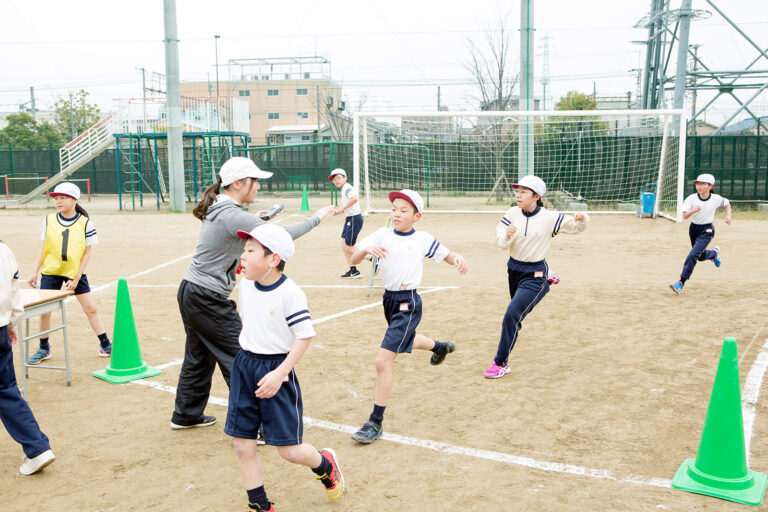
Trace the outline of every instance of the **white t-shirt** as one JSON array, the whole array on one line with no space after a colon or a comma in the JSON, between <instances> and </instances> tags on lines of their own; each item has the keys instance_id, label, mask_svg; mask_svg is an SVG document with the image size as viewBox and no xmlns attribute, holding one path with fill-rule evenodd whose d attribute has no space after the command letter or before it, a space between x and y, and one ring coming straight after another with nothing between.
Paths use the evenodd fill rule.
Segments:
<instances>
[{"instance_id":1,"label":"white t-shirt","mask_svg":"<svg viewBox=\"0 0 768 512\"><path fill-rule=\"evenodd\" d=\"M413 230L408 233L400 233L391 228L380 228L356 244L356 248L363 249L368 247L379 246L386 248L388 252L386 258L382 259L380 266L385 289L393 291L417 289L422 281L424 258L432 258L435 262L439 263L450 253L449 249L439 243L436 239L426 232Z\"/></svg>"},{"instance_id":2,"label":"white t-shirt","mask_svg":"<svg viewBox=\"0 0 768 512\"><path fill-rule=\"evenodd\" d=\"M686 212L693 210L696 206L700 206L701 210L693 214L689 218L693 224L709 224L713 222L716 210L720 207L724 207L729 205L729 200L717 194L710 193L708 199L703 201L697 192L687 197L683 204L683 211Z\"/></svg>"},{"instance_id":3,"label":"white t-shirt","mask_svg":"<svg viewBox=\"0 0 768 512\"><path fill-rule=\"evenodd\" d=\"M345 183L341 189L341 204L342 206L348 202L353 198L358 197L357 190L350 183ZM361 214L360 206L359 201L344 210L345 216L353 216Z\"/></svg>"},{"instance_id":4,"label":"white t-shirt","mask_svg":"<svg viewBox=\"0 0 768 512\"><path fill-rule=\"evenodd\" d=\"M285 354L289 352L297 339L312 338L315 334L308 309L306 296L294 281L283 275L275 284L265 287L256 282L243 278L239 285L239 304L242 317L243 327L239 337L240 346L245 350L258 354Z\"/></svg>"},{"instance_id":5,"label":"white t-shirt","mask_svg":"<svg viewBox=\"0 0 768 512\"><path fill-rule=\"evenodd\" d=\"M584 221L576 221L573 216L567 215L540 207L532 215L525 212L517 206L513 206L504 215L496 227L497 242L502 249L509 248L510 256L517 261L528 262L536 262L544 260L550 247L552 238L559 233L577 234L585 230L589 222L589 216L584 212ZM511 225L516 226L516 231L508 241L506 237L506 228Z\"/></svg>"},{"instance_id":6,"label":"white t-shirt","mask_svg":"<svg viewBox=\"0 0 768 512\"><path fill-rule=\"evenodd\" d=\"M99 243L98 236L93 223L89 217L86 223L85 244L86 246L90 246ZM75 215L73 218L69 219L64 218L59 211L57 215L59 222L66 227L71 225L79 219L80 214ZM41 236L41 240L45 241L47 230L47 215L44 219L44 223Z\"/></svg>"}]
</instances>

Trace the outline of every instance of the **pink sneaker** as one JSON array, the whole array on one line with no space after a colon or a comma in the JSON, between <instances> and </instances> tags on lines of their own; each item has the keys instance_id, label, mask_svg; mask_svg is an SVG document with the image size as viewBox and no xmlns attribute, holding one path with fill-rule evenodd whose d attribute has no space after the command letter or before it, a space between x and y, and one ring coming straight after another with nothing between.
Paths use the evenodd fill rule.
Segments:
<instances>
[{"instance_id":1,"label":"pink sneaker","mask_svg":"<svg viewBox=\"0 0 768 512\"><path fill-rule=\"evenodd\" d=\"M550 285L554 285L559 283L560 281L559 277L555 272L550 269L548 273L547 279Z\"/></svg>"},{"instance_id":2,"label":"pink sneaker","mask_svg":"<svg viewBox=\"0 0 768 512\"><path fill-rule=\"evenodd\" d=\"M509 362L505 363L501 366L496 365L495 362L485 371L484 378L494 379L501 378L510 371Z\"/></svg>"}]
</instances>

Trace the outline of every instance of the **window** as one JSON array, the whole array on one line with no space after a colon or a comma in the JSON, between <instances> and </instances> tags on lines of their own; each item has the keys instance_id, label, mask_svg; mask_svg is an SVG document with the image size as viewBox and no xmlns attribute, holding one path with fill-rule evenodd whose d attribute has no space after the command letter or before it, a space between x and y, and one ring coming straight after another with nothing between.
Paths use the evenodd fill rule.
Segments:
<instances>
[{"instance_id":1,"label":"window","mask_svg":"<svg viewBox=\"0 0 768 512\"><path fill-rule=\"evenodd\" d=\"M304 75L304 79L310 79L310 72L305 72Z\"/></svg>"},{"instance_id":2,"label":"window","mask_svg":"<svg viewBox=\"0 0 768 512\"><path fill-rule=\"evenodd\" d=\"M297 119L308 119L308 112L297 112L296 115Z\"/></svg>"},{"instance_id":3,"label":"window","mask_svg":"<svg viewBox=\"0 0 768 512\"><path fill-rule=\"evenodd\" d=\"M285 80L290 80L291 78L291 77L290 73L285 73L284 76Z\"/></svg>"},{"instance_id":4,"label":"window","mask_svg":"<svg viewBox=\"0 0 768 512\"><path fill-rule=\"evenodd\" d=\"M280 116L278 112L269 112L268 115L268 119L273 120L279 119L280 117Z\"/></svg>"},{"instance_id":5,"label":"window","mask_svg":"<svg viewBox=\"0 0 768 512\"><path fill-rule=\"evenodd\" d=\"M250 90L239 90L238 92L238 96L242 97L246 97L250 96Z\"/></svg>"},{"instance_id":6,"label":"window","mask_svg":"<svg viewBox=\"0 0 768 512\"><path fill-rule=\"evenodd\" d=\"M267 95L270 96L278 96L279 94L279 89L268 89L267 91Z\"/></svg>"},{"instance_id":7,"label":"window","mask_svg":"<svg viewBox=\"0 0 768 512\"><path fill-rule=\"evenodd\" d=\"M306 88L300 88L296 89L296 95L299 96L307 96L308 94L308 89Z\"/></svg>"},{"instance_id":8,"label":"window","mask_svg":"<svg viewBox=\"0 0 768 512\"><path fill-rule=\"evenodd\" d=\"M302 135L301 138L302 141L310 141L311 139L312 138L308 135Z\"/></svg>"}]
</instances>

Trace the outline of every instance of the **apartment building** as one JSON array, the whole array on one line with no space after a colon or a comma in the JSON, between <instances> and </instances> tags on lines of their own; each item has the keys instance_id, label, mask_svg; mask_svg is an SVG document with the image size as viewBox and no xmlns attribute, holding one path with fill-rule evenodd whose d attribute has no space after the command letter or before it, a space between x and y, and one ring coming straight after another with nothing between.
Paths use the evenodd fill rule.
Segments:
<instances>
[{"instance_id":1,"label":"apartment building","mask_svg":"<svg viewBox=\"0 0 768 512\"><path fill-rule=\"evenodd\" d=\"M307 57L263 59L235 59L228 62L227 81L218 81L219 96L231 96L248 102L251 145L277 145L315 142L333 138L331 117L342 115L346 109L341 87L330 79L330 62L326 57ZM216 82L181 82L181 96L216 96Z\"/></svg>"}]
</instances>

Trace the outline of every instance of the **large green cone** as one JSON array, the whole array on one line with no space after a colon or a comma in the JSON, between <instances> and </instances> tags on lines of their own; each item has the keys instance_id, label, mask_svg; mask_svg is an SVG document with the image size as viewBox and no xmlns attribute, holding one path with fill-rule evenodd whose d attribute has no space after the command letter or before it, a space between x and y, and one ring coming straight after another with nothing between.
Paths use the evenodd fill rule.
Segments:
<instances>
[{"instance_id":1,"label":"large green cone","mask_svg":"<svg viewBox=\"0 0 768 512\"><path fill-rule=\"evenodd\" d=\"M752 471L747 466L740 389L736 340L730 336L724 342L696 459L688 459L682 464L672 481L672 487L690 492L712 496L744 504L756 506L761 504L765 494L768 478L765 474Z\"/></svg>"},{"instance_id":2,"label":"large green cone","mask_svg":"<svg viewBox=\"0 0 768 512\"><path fill-rule=\"evenodd\" d=\"M310 210L308 200L308 196L307 187L303 185L302 194L302 198L300 212L310 212Z\"/></svg>"},{"instance_id":3,"label":"large green cone","mask_svg":"<svg viewBox=\"0 0 768 512\"><path fill-rule=\"evenodd\" d=\"M93 376L114 384L118 384L153 376L160 375L161 371L148 365L142 358L129 294L126 280L122 277L118 283L116 303L114 328L112 340L112 352L110 361L105 370L93 372Z\"/></svg>"}]
</instances>

